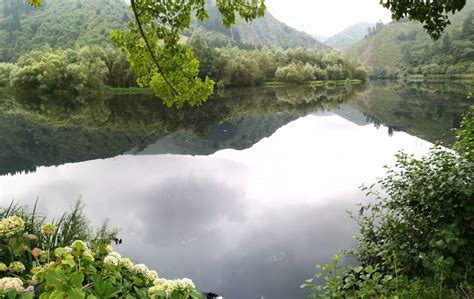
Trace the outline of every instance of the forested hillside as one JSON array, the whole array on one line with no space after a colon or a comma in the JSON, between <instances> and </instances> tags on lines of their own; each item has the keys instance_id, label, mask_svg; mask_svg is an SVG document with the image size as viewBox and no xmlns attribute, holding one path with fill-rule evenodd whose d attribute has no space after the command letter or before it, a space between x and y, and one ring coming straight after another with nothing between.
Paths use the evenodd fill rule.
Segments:
<instances>
[{"instance_id":1,"label":"forested hillside","mask_svg":"<svg viewBox=\"0 0 474 299\"><path fill-rule=\"evenodd\" d=\"M219 33L232 41L245 45L260 46L276 46L284 48L291 48L304 47L318 49L328 49L329 47L318 41L307 33L301 32L286 25L275 18L267 11L264 17L254 20L251 24L240 20L230 29L222 25L221 17L216 7L209 3L207 7L209 12L209 20L202 22L195 22L194 27L200 27L210 32Z\"/></svg>"},{"instance_id":2,"label":"forested hillside","mask_svg":"<svg viewBox=\"0 0 474 299\"><path fill-rule=\"evenodd\" d=\"M368 32L368 28L372 27L376 24L369 22L361 22L351 26L336 34L330 37L325 40L325 44L337 49L345 50L354 44L362 39L366 36Z\"/></svg>"},{"instance_id":3,"label":"forested hillside","mask_svg":"<svg viewBox=\"0 0 474 299\"><path fill-rule=\"evenodd\" d=\"M370 32L368 37L362 40L346 51L349 56L372 68L372 76L377 77L400 77L404 75L413 75L429 77L444 76L463 78L471 78L474 73L474 0L468 0L465 8L459 13L450 18L452 23L438 41L433 41L426 33L420 24L405 20L384 25Z\"/></svg>"},{"instance_id":4,"label":"forested hillside","mask_svg":"<svg viewBox=\"0 0 474 299\"><path fill-rule=\"evenodd\" d=\"M43 0L43 6L39 9L31 8L26 1L12 0L0 0L0 61L15 62L20 55L42 47L48 45L54 48L73 48L92 44L104 46L111 44L108 34L111 29L125 28L130 19L130 15L127 6L123 0Z\"/></svg>"}]
</instances>

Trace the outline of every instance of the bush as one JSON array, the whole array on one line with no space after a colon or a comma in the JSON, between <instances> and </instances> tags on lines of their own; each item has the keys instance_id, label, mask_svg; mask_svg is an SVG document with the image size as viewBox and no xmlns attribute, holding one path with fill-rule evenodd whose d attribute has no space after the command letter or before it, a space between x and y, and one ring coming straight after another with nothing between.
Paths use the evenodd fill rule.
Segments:
<instances>
[{"instance_id":1,"label":"bush","mask_svg":"<svg viewBox=\"0 0 474 299\"><path fill-rule=\"evenodd\" d=\"M329 80L341 80L345 79L345 75L343 67L339 64L335 64L337 65L331 65L326 68L327 75Z\"/></svg>"},{"instance_id":2,"label":"bush","mask_svg":"<svg viewBox=\"0 0 474 299\"><path fill-rule=\"evenodd\" d=\"M12 205L1 212L0 229L0 298L19 298L100 298L173 298L182 299L204 297L196 290L192 281L188 279L168 280L159 278L157 272L149 269L144 264L134 264L130 259L122 257L109 243L116 235L116 230L109 230L105 224L93 234L82 211L82 207L79 201L72 211L64 216L56 223L46 223L44 219L33 212L29 214L25 208L17 208ZM79 236L85 237L84 241L71 239Z\"/></svg>"},{"instance_id":3,"label":"bush","mask_svg":"<svg viewBox=\"0 0 474 299\"><path fill-rule=\"evenodd\" d=\"M363 81L366 81L368 78L368 70L366 68L362 67L356 67L353 74L353 78L356 79Z\"/></svg>"},{"instance_id":4,"label":"bush","mask_svg":"<svg viewBox=\"0 0 474 299\"><path fill-rule=\"evenodd\" d=\"M336 297L374 297L395 296L409 298L445 298L466 296L474 287L474 257L471 252L474 247L474 187L472 180L474 173L473 151L474 145L474 127L473 122L474 106L465 117L459 130L457 130L458 140L455 146L457 153L440 147L435 147L426 155L419 159L402 152L398 154L396 166L388 169L386 176L370 187L363 187L368 196L374 197L375 202L360 207L359 213L353 216L360 226L360 233L357 239L359 244L357 249L348 251L353 256L357 258L360 265L354 268L339 266L342 255L336 255L332 265L326 265L316 277L325 279L323 284L316 284L308 280L302 287L314 290L313 297L323 296Z\"/></svg>"}]
</instances>

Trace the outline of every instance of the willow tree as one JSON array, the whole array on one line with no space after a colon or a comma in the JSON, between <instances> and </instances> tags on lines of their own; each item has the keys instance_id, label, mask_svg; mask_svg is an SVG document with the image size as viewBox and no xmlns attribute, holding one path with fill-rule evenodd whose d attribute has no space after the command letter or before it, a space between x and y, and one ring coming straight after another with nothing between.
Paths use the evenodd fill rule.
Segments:
<instances>
[{"instance_id":1,"label":"willow tree","mask_svg":"<svg viewBox=\"0 0 474 299\"><path fill-rule=\"evenodd\" d=\"M206 0L130 0L131 7L134 17L127 31L111 31L111 38L120 48L128 53L130 62L137 77L137 83L143 87L149 87L169 106L175 105L180 108L186 103L193 105L198 105L205 101L213 91L214 82L208 78L203 79L198 76L199 70L199 62L193 52L179 41L182 39L181 33L191 25L191 21L194 17L202 21L207 19ZM391 10L393 18L398 20L405 17L422 22L428 33L436 40L449 23L448 15L462 9L465 5L466 0L438 0L434 1L426 0L415 1L411 0L381 0L382 5ZM265 14L265 0L213 0L222 16L223 24L229 27L236 22L237 16L248 22ZM37 7L41 5L41 0L27 0L31 5Z\"/></svg>"}]
</instances>

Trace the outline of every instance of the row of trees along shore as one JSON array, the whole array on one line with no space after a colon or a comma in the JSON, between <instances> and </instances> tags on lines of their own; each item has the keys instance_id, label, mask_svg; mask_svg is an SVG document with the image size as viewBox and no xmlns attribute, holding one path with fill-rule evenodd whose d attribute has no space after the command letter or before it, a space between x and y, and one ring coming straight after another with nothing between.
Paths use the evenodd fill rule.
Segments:
<instances>
[{"instance_id":1,"label":"row of trees along shore","mask_svg":"<svg viewBox=\"0 0 474 299\"><path fill-rule=\"evenodd\" d=\"M345 58L339 51L319 51L312 49L301 48L284 50L280 48L241 49L237 47L212 47L204 37L204 33L198 30L188 39L187 44L194 52L200 61L199 77L209 77L221 87L226 86L254 86L270 81L293 83L303 83L313 81L340 80L353 79L365 82L368 76L368 72L364 67ZM44 47L21 56L16 63L0 63L0 86L18 89L36 89L47 92L58 90L66 90L74 92L80 92L86 90L101 90L107 86L116 87L136 87L136 78L125 53L112 47L86 46L78 49L62 49L54 50L49 47Z\"/></svg>"}]
</instances>

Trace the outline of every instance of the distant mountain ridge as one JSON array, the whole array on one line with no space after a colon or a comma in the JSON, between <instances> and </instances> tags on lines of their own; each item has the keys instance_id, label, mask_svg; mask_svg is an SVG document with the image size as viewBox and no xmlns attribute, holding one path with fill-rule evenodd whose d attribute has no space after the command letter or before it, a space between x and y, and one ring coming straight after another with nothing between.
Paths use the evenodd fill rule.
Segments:
<instances>
[{"instance_id":1,"label":"distant mountain ridge","mask_svg":"<svg viewBox=\"0 0 474 299\"><path fill-rule=\"evenodd\" d=\"M222 23L220 14L216 6L212 2L208 2L207 7L209 14L209 20L201 22L194 21L193 28L202 27L207 31L220 33L239 43L256 46L269 46L287 48L294 48L301 47L312 48L320 50L330 48L307 33L299 31L276 19L271 13L267 11L264 17L256 19L249 23L239 19L235 25L231 28L226 28Z\"/></svg>"},{"instance_id":2,"label":"distant mountain ridge","mask_svg":"<svg viewBox=\"0 0 474 299\"><path fill-rule=\"evenodd\" d=\"M362 39L367 35L369 27L373 27L376 23L368 22L359 22L330 37L325 40L325 44L337 49L345 50L354 44Z\"/></svg>"}]
</instances>

